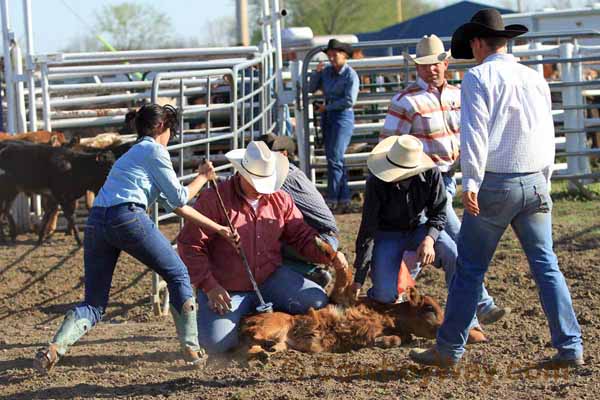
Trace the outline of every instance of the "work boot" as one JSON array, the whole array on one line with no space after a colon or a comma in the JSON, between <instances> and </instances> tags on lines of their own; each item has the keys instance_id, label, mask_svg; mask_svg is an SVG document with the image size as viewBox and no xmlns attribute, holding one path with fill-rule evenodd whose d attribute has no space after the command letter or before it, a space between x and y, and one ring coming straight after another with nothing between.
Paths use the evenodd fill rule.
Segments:
<instances>
[{"instance_id":1,"label":"work boot","mask_svg":"<svg viewBox=\"0 0 600 400\"><path fill-rule=\"evenodd\" d=\"M409 356L413 361L423 365L434 366L444 369L452 368L458 363L449 357L441 355L435 347L429 349L415 348L409 352Z\"/></svg>"},{"instance_id":2,"label":"work boot","mask_svg":"<svg viewBox=\"0 0 600 400\"><path fill-rule=\"evenodd\" d=\"M499 321L506 316L510 314L511 309L507 307L502 308L494 306L491 310L483 314L477 316L478 320L481 324L488 325L492 324Z\"/></svg>"},{"instance_id":3,"label":"work boot","mask_svg":"<svg viewBox=\"0 0 600 400\"><path fill-rule=\"evenodd\" d=\"M471 344L486 343L487 339L484 334L482 329L480 326L476 326L469 330L469 333L467 343Z\"/></svg>"},{"instance_id":4,"label":"work boot","mask_svg":"<svg viewBox=\"0 0 600 400\"><path fill-rule=\"evenodd\" d=\"M314 270L306 274L305 277L310 280L316 283L323 288L326 288L327 286L333 279L331 273L325 269L317 266Z\"/></svg>"},{"instance_id":5,"label":"work boot","mask_svg":"<svg viewBox=\"0 0 600 400\"><path fill-rule=\"evenodd\" d=\"M181 314L171 305L171 311L180 343L181 348L184 359L188 364L198 368L204 366L206 359L205 351L200 346L198 341L197 322L197 315L195 302L194 298L190 298L183 304Z\"/></svg>"},{"instance_id":6,"label":"work boot","mask_svg":"<svg viewBox=\"0 0 600 400\"><path fill-rule=\"evenodd\" d=\"M551 359L544 360L539 363L539 367L543 369L547 369L551 370L565 368L579 368L585 365L584 360L582 356L574 358L566 358L559 355L561 354L557 354L550 358Z\"/></svg>"},{"instance_id":7,"label":"work boot","mask_svg":"<svg viewBox=\"0 0 600 400\"><path fill-rule=\"evenodd\" d=\"M37 352L34 361L34 367L39 371L43 373L49 372L56 364L61 357L65 355L69 347L75 343L91 329L92 325L91 321L86 318L77 318L74 310L70 310L66 315L62 323L47 349L42 349Z\"/></svg>"}]
</instances>

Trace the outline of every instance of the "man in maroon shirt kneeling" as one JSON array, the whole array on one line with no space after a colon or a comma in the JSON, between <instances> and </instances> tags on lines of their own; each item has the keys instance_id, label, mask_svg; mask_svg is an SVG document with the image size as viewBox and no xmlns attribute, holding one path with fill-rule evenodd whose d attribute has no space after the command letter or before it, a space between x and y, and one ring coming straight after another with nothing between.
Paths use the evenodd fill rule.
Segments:
<instances>
[{"instance_id":1,"label":"man in maroon shirt kneeling","mask_svg":"<svg viewBox=\"0 0 600 400\"><path fill-rule=\"evenodd\" d=\"M264 142L250 142L247 148L230 151L226 156L238 173L218 186L229 216L241 239L241 245L247 257L250 268L265 300L272 303L275 310L293 314L306 313L310 307L317 309L328 304L327 295L321 287L282 263L281 246L282 242L291 246L303 256L315 263L333 265L336 269L349 267L343 253L338 252L332 257L320 250L316 243L318 232L305 223L300 212L289 195L280 189L289 170L287 158L279 153L270 151ZM234 348L238 343L238 325L242 317L255 312L259 301L237 250L217 234L200 229L195 224L186 224L178 238L178 251L188 269L192 283L197 290L199 342L210 353L222 353ZM220 208L216 192L211 188L200 195L194 206L199 211L216 222L227 225L224 214Z\"/></svg>"}]
</instances>

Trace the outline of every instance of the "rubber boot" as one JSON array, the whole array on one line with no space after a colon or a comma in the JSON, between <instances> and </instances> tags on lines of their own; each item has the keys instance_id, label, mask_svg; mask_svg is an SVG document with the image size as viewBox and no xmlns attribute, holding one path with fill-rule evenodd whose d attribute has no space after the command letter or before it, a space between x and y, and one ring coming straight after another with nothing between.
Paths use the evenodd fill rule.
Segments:
<instances>
[{"instance_id":1,"label":"rubber boot","mask_svg":"<svg viewBox=\"0 0 600 400\"><path fill-rule=\"evenodd\" d=\"M183 304L181 314L171 305L170 307L184 359L187 363L200 368L204 365L206 358L204 350L200 346L198 341L197 322L197 312L194 298L190 298Z\"/></svg>"},{"instance_id":2,"label":"rubber boot","mask_svg":"<svg viewBox=\"0 0 600 400\"><path fill-rule=\"evenodd\" d=\"M91 321L85 318L77 318L74 310L70 310L66 315L62 323L51 342L48 348L40 350L36 355L34 361L34 367L41 372L49 372L63 355L65 355L69 347L75 343L91 329L92 325Z\"/></svg>"}]
</instances>

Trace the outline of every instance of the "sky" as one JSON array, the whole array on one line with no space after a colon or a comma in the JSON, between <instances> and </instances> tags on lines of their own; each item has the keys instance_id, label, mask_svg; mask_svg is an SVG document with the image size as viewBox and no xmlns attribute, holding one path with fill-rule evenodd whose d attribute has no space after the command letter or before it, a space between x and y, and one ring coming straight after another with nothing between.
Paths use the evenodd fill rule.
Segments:
<instances>
[{"instance_id":1,"label":"sky","mask_svg":"<svg viewBox=\"0 0 600 400\"><path fill-rule=\"evenodd\" d=\"M32 13L34 37L34 49L37 54L57 52L64 48L72 41L79 36L86 33L90 29L63 4L67 3L88 25L93 25L95 13L107 4L120 4L124 0L32 0ZM198 37L202 43L208 40L206 33L208 24L224 16L235 17L235 0L136 0L142 4L151 4L159 10L170 16L176 31L174 36ZM23 9L22 0L8 0L11 20L10 24L20 43L25 44L24 36Z\"/></svg>"},{"instance_id":2,"label":"sky","mask_svg":"<svg viewBox=\"0 0 600 400\"><path fill-rule=\"evenodd\" d=\"M88 32L88 26L93 25L95 12L99 10L106 4L119 4L124 0L32 0L34 40L34 52L40 54L58 52L78 37ZM207 28L211 22L219 22L225 17L235 18L235 0L137 0L138 3L151 4L161 11L169 15L176 29L175 36L198 38L200 43L204 43L210 40ZM10 25L20 43L24 46L23 0L8 0L10 13ZM516 4L516 0L480 0L477 2L504 7L508 3ZM435 0L439 6L447 6L457 0ZM86 22L87 26L67 8L66 3Z\"/></svg>"}]
</instances>

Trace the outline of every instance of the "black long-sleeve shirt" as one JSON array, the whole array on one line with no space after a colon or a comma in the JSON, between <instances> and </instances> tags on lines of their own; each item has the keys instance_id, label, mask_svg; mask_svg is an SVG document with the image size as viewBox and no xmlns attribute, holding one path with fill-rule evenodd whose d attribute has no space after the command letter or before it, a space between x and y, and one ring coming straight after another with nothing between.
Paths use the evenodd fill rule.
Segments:
<instances>
[{"instance_id":1,"label":"black long-sleeve shirt","mask_svg":"<svg viewBox=\"0 0 600 400\"><path fill-rule=\"evenodd\" d=\"M416 229L419 225L422 212L424 211L427 218L428 233L435 241L445 226L447 218L445 208L447 199L446 192L442 177L438 168L434 168L402 181L393 183L385 182L372 175L367 180L361 225L356 241L355 282L363 284L370 268L375 235L376 231L408 231Z\"/></svg>"}]
</instances>

